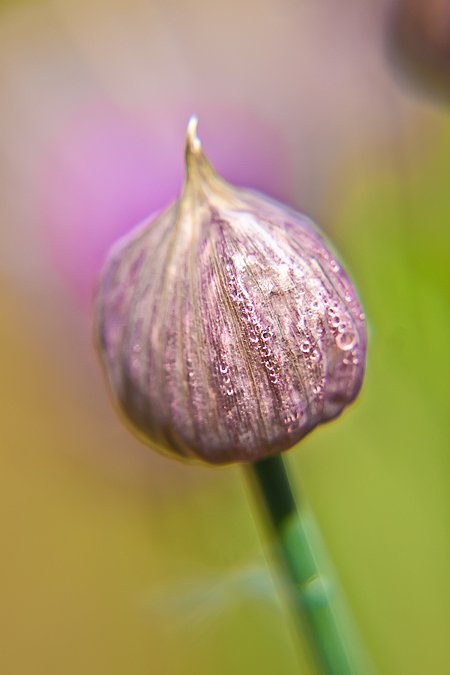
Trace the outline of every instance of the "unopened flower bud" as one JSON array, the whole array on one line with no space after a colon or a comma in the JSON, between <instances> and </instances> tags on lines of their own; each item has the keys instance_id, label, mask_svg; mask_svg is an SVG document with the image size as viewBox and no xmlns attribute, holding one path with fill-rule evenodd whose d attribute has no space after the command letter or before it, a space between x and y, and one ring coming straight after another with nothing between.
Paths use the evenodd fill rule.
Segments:
<instances>
[{"instance_id":1,"label":"unopened flower bud","mask_svg":"<svg viewBox=\"0 0 450 675\"><path fill-rule=\"evenodd\" d=\"M186 180L181 197L161 215L137 227L111 249L99 283L96 311L98 345L113 397L140 437L150 445L188 457L196 457L212 463L258 460L290 448L320 423L336 417L358 394L364 375L366 344L364 317L351 281L312 222L304 215L257 192L234 187L219 177L203 152L196 131L196 118L190 119L186 145Z\"/></svg>"}]
</instances>

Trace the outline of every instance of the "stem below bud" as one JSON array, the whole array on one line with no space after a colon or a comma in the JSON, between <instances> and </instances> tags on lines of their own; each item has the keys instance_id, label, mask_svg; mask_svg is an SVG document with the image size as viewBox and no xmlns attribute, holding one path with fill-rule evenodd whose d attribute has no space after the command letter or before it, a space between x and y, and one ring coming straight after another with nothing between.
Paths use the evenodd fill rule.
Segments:
<instances>
[{"instance_id":1,"label":"stem below bud","mask_svg":"<svg viewBox=\"0 0 450 675\"><path fill-rule=\"evenodd\" d=\"M250 468L258 495L263 503L282 564L281 568L293 608L300 620L300 629L305 629L323 675L374 675L373 669L346 605L331 560L322 540L312 513L303 502L297 509L285 464L279 455L253 463Z\"/></svg>"}]
</instances>

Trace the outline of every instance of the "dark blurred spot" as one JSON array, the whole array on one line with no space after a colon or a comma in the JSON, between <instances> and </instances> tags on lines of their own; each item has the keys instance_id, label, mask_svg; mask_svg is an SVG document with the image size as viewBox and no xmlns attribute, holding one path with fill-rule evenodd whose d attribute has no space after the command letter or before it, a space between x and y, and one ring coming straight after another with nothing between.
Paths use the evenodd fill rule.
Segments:
<instances>
[{"instance_id":1,"label":"dark blurred spot","mask_svg":"<svg viewBox=\"0 0 450 675\"><path fill-rule=\"evenodd\" d=\"M388 36L388 49L392 64L402 79L419 92L442 102L450 103L450 0L397 0L389 17Z\"/></svg>"}]
</instances>

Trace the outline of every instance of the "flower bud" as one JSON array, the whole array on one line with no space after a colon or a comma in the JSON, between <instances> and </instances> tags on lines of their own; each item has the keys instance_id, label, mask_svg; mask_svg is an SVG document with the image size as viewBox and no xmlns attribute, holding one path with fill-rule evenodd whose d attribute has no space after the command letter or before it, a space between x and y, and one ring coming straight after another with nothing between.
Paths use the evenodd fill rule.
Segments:
<instances>
[{"instance_id":1,"label":"flower bud","mask_svg":"<svg viewBox=\"0 0 450 675\"><path fill-rule=\"evenodd\" d=\"M143 442L185 457L197 457L211 463L255 461L290 448L317 425L335 417L355 398L363 382L366 348L364 318L352 283L312 222L306 216L255 191L236 188L219 177L202 150L196 134L196 118L190 118L186 144L186 180L181 197L164 212L134 229L112 248L98 284L96 327L99 350L113 397Z\"/></svg>"}]
</instances>

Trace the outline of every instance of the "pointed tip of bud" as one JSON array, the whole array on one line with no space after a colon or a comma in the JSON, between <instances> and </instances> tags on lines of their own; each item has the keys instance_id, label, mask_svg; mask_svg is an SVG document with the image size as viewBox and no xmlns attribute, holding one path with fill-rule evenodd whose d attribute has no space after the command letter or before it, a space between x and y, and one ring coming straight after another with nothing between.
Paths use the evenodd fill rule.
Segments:
<instances>
[{"instance_id":1,"label":"pointed tip of bud","mask_svg":"<svg viewBox=\"0 0 450 675\"><path fill-rule=\"evenodd\" d=\"M189 120L186 133L185 157L186 173L185 191L188 185L192 188L197 195L201 193L201 187L219 181L225 182L218 177L214 168L204 153L201 142L197 135L198 119L196 115L192 115Z\"/></svg>"},{"instance_id":2,"label":"pointed tip of bud","mask_svg":"<svg viewBox=\"0 0 450 675\"><path fill-rule=\"evenodd\" d=\"M203 159L203 152L201 142L197 135L197 131L198 119L196 115L192 115L189 120L186 132L185 157L186 171L186 184L191 183L198 183L199 174L199 165Z\"/></svg>"},{"instance_id":3,"label":"pointed tip of bud","mask_svg":"<svg viewBox=\"0 0 450 675\"><path fill-rule=\"evenodd\" d=\"M197 135L198 119L196 115L192 115L189 120L187 128L186 137L186 153L198 154L202 150L201 142Z\"/></svg>"}]
</instances>

